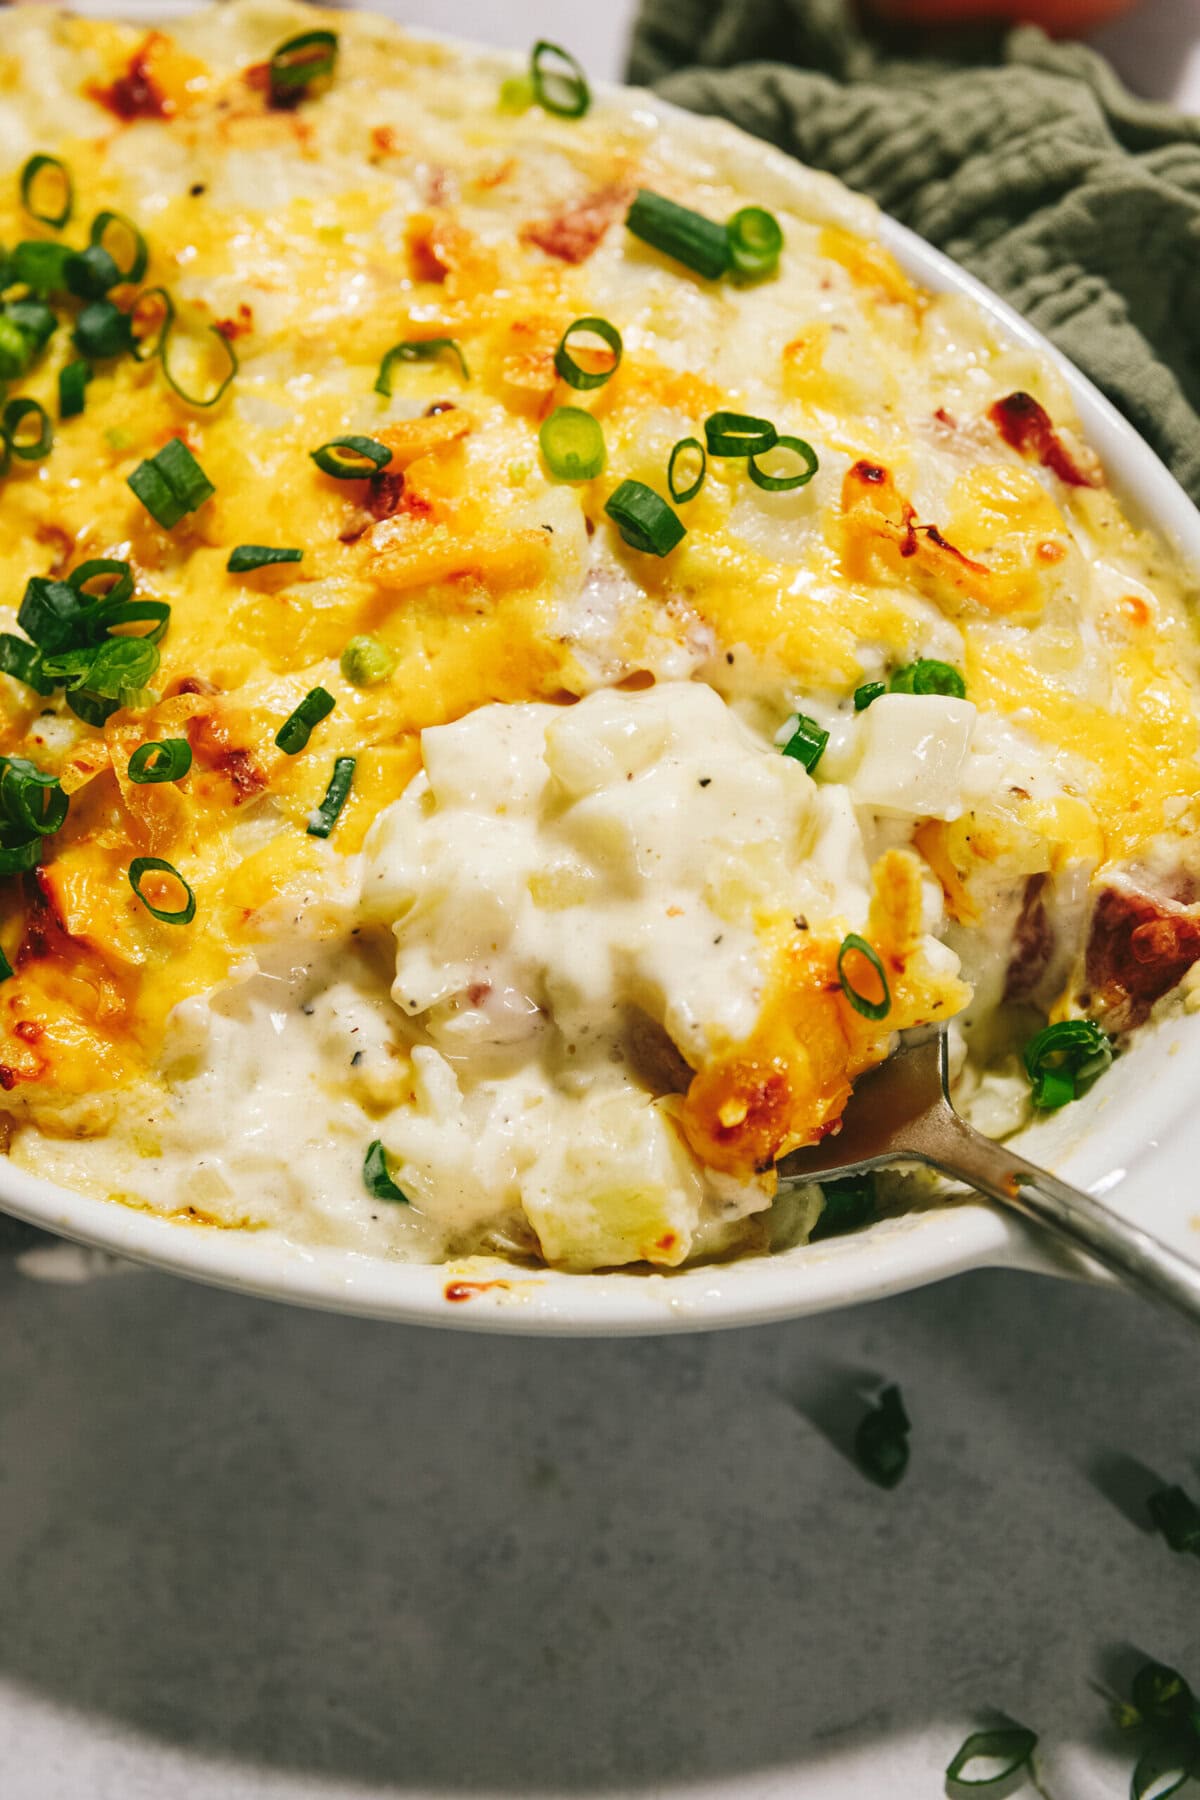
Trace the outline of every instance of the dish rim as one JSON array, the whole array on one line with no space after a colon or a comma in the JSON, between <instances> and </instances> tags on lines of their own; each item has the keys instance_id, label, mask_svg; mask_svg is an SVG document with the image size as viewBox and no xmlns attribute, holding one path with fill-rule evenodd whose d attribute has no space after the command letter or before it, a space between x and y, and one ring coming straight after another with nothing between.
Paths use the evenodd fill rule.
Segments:
<instances>
[{"instance_id":1,"label":"dish rim","mask_svg":"<svg viewBox=\"0 0 1200 1800\"><path fill-rule=\"evenodd\" d=\"M969 1197L874 1225L857 1234L783 1252L660 1272L585 1273L520 1268L491 1256L447 1264L417 1264L295 1242L273 1232L213 1229L78 1193L0 1160L0 1205L14 1216L62 1237L207 1284L302 1306L403 1323L527 1335L629 1336L766 1324L884 1297L979 1267L1006 1266L1062 1275L1082 1272L1019 1220ZM1054 365L1068 387L1084 432L1125 501L1142 521L1167 538L1185 563L1200 570L1200 514L1148 444L1078 368L983 282L893 218L875 209L875 232L909 275L931 290L964 295L987 314L1002 335ZM1087 1137L1054 1164L1069 1179L1107 1191L1124 1177L1133 1152L1143 1159L1136 1188L1150 1192L1173 1163L1182 1175L1200 1150L1200 1116L1189 1126L1183 1058L1175 1081L1143 1078L1138 1130L1113 1131L1108 1150ZM700 125L771 168L786 185L806 165L723 120L693 114L644 89L594 82L596 95L695 133ZM198 9L186 0L146 5L82 1L77 12L145 24L179 18ZM1126 1062L1163 1062L1178 1046L1159 1042L1176 1030L1200 1038L1200 1019L1170 1022L1150 1032ZM517 53L403 26L404 30L512 68Z\"/></svg>"}]
</instances>

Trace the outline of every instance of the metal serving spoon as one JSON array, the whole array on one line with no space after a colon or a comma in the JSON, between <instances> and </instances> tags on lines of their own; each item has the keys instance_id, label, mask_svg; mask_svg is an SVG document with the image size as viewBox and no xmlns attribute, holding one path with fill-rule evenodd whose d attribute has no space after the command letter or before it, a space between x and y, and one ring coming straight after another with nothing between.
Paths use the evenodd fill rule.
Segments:
<instances>
[{"instance_id":1,"label":"metal serving spoon","mask_svg":"<svg viewBox=\"0 0 1200 1800\"><path fill-rule=\"evenodd\" d=\"M974 1129L957 1114L949 1099L946 1032L943 1026L906 1030L891 1057L859 1080L844 1114L841 1131L815 1146L788 1154L777 1167L783 1185L857 1174L896 1162L920 1162L963 1182L994 1200L1047 1227L1149 1297L1167 1301L1194 1323L1200 1323L1200 1267L1082 1192Z\"/></svg>"}]
</instances>

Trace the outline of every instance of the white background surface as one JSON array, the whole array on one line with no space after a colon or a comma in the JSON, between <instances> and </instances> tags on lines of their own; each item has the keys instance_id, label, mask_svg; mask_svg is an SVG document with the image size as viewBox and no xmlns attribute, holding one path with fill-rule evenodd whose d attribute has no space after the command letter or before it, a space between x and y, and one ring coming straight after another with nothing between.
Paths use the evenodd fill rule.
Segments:
<instances>
[{"instance_id":1,"label":"white background surface","mask_svg":"<svg viewBox=\"0 0 1200 1800\"><path fill-rule=\"evenodd\" d=\"M320 1318L134 1273L79 1289L38 1287L0 1266L0 1793L4 1800L257 1800L672 1796L677 1800L937 1800L945 1764L964 1735L1000 1707L1041 1732L1053 1800L1123 1797L1132 1753L1111 1731L1095 1683L1120 1681L1140 1655L1176 1662L1200 1683L1200 1561L1174 1557L1144 1530L1144 1493L1162 1479L1200 1489L1200 1341L1132 1300L1014 1275L979 1275L852 1313L708 1339L613 1344L500 1342ZM565 0L403 0L406 19L520 46L542 33L570 44L595 72L616 73L629 7ZM1200 0L1155 0L1107 38L1136 87L1200 103ZM866 1485L844 1454L862 1388L899 1379L914 1420L912 1469L892 1495Z\"/></svg>"}]
</instances>

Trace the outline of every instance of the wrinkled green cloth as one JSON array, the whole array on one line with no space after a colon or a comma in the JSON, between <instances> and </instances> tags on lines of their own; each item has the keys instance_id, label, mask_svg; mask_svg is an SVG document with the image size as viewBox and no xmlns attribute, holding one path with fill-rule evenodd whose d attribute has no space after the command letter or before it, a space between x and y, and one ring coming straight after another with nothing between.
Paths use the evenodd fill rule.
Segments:
<instances>
[{"instance_id":1,"label":"wrinkled green cloth","mask_svg":"<svg viewBox=\"0 0 1200 1800\"><path fill-rule=\"evenodd\" d=\"M970 36L871 34L860 25L853 0L643 0L630 57L630 79L692 110L722 116L858 190L979 276L1057 344L1124 412L1200 505L1200 121L1130 95L1101 57L1083 46L1052 42L1034 26Z\"/></svg>"}]
</instances>

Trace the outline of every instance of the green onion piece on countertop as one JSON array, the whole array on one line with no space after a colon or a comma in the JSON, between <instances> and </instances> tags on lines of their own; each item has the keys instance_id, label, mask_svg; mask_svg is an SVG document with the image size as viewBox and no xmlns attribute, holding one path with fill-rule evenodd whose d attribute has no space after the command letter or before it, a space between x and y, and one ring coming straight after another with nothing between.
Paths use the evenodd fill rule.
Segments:
<instances>
[{"instance_id":1,"label":"green onion piece on countertop","mask_svg":"<svg viewBox=\"0 0 1200 1800\"><path fill-rule=\"evenodd\" d=\"M871 944L859 934L849 933L843 941L837 959L837 971L840 985L849 1004L862 1016L874 1022L886 1018L891 1006L890 991L885 970L881 959ZM846 968L847 959L853 955L863 958L870 966L880 986L882 997L877 1001L855 986Z\"/></svg>"},{"instance_id":2,"label":"green onion piece on countertop","mask_svg":"<svg viewBox=\"0 0 1200 1800\"><path fill-rule=\"evenodd\" d=\"M867 1412L857 1428L854 1445L856 1459L862 1471L884 1488L894 1487L903 1476L909 1460L909 1434L911 1427L897 1385L891 1384L883 1390L876 1407Z\"/></svg>"},{"instance_id":3,"label":"green onion piece on countertop","mask_svg":"<svg viewBox=\"0 0 1200 1800\"><path fill-rule=\"evenodd\" d=\"M393 394L392 372L395 362L412 363L434 361L444 353L448 353L456 359L464 381L471 381L470 371L458 340L451 337L443 336L424 339L406 340L391 347L384 355L373 390L386 398Z\"/></svg>"},{"instance_id":4,"label":"green onion piece on countertop","mask_svg":"<svg viewBox=\"0 0 1200 1800\"><path fill-rule=\"evenodd\" d=\"M828 742L829 732L807 715L798 714L792 719L793 730L782 746L782 754L801 763L810 774L819 762Z\"/></svg>"},{"instance_id":5,"label":"green onion piece on countertop","mask_svg":"<svg viewBox=\"0 0 1200 1800\"><path fill-rule=\"evenodd\" d=\"M543 423L539 432L539 442L547 468L556 479L569 482L590 480L601 474L605 466L606 454L603 432L599 422L586 410L574 407L559 407Z\"/></svg>"},{"instance_id":6,"label":"green onion piece on countertop","mask_svg":"<svg viewBox=\"0 0 1200 1800\"><path fill-rule=\"evenodd\" d=\"M306 834L322 838L329 837L346 802L352 786L357 760L352 756L340 756L335 759L332 774L321 804L310 817Z\"/></svg>"},{"instance_id":7,"label":"green onion piece on countertop","mask_svg":"<svg viewBox=\"0 0 1200 1800\"><path fill-rule=\"evenodd\" d=\"M333 710L336 704L334 697L321 686L315 686L305 697L288 717L280 728L275 738L276 746L289 756L297 754L306 748L313 728Z\"/></svg>"},{"instance_id":8,"label":"green onion piece on countertop","mask_svg":"<svg viewBox=\"0 0 1200 1800\"><path fill-rule=\"evenodd\" d=\"M276 548L260 545L239 545L232 550L227 562L227 571L231 573L247 573L269 565L299 563L303 557L303 550L295 548Z\"/></svg>"},{"instance_id":9,"label":"green onion piece on countertop","mask_svg":"<svg viewBox=\"0 0 1200 1800\"><path fill-rule=\"evenodd\" d=\"M764 208L751 206L740 210L731 217L727 225L730 259L734 272L747 278L757 279L773 272L777 267L784 241L782 229L774 215Z\"/></svg>"},{"instance_id":10,"label":"green onion piece on countertop","mask_svg":"<svg viewBox=\"0 0 1200 1800\"><path fill-rule=\"evenodd\" d=\"M576 319L565 329L555 353L555 365L558 376L574 388L583 391L599 388L609 381L619 368L623 353L623 344L620 332L607 319L590 316ZM591 368L581 364L571 350L570 341L575 335L588 333L599 337L612 353L611 361L604 367ZM576 347L589 352L590 347L581 345ZM601 354L590 350L591 355Z\"/></svg>"},{"instance_id":11,"label":"green onion piece on countertop","mask_svg":"<svg viewBox=\"0 0 1200 1800\"><path fill-rule=\"evenodd\" d=\"M130 756L128 764L129 779L136 784L145 785L176 782L188 773L192 764L192 751L187 739L171 738L144 742Z\"/></svg>"},{"instance_id":12,"label":"green onion piece on countertop","mask_svg":"<svg viewBox=\"0 0 1200 1800\"><path fill-rule=\"evenodd\" d=\"M763 490L775 492L793 491L808 484L817 472L819 465L818 457L810 444L793 435L779 435L769 451L751 452L748 462L748 473L752 482ZM770 473L759 459L764 456L774 457L780 452L785 452L799 459L800 467L789 472Z\"/></svg>"},{"instance_id":13,"label":"green onion piece on countertop","mask_svg":"<svg viewBox=\"0 0 1200 1800\"><path fill-rule=\"evenodd\" d=\"M395 661L393 655L381 641L369 635L359 635L349 640L342 653L340 660L341 671L345 678L357 687L367 687L379 684L391 674Z\"/></svg>"},{"instance_id":14,"label":"green onion piece on countertop","mask_svg":"<svg viewBox=\"0 0 1200 1800\"><path fill-rule=\"evenodd\" d=\"M677 504L684 504L696 497L702 486L706 475L707 457L703 444L695 437L688 437L678 441L672 449L668 463L667 484L673 501ZM677 476L678 463L685 457L695 467L698 458L698 471L690 482Z\"/></svg>"},{"instance_id":15,"label":"green onion piece on countertop","mask_svg":"<svg viewBox=\"0 0 1200 1800\"><path fill-rule=\"evenodd\" d=\"M946 1779L963 1787L989 1787L1008 1780L1020 1769L1029 1765L1038 1741L1037 1734L1024 1727L1015 1725L978 1731L969 1736L947 1766ZM983 1765L981 1772L974 1774L968 1772L975 1763Z\"/></svg>"},{"instance_id":16,"label":"green onion piece on countertop","mask_svg":"<svg viewBox=\"0 0 1200 1800\"><path fill-rule=\"evenodd\" d=\"M139 857L131 863L128 870L128 878L137 898L156 920L170 924L187 924L195 917L196 903L193 891L181 874L171 863L157 857ZM148 874L160 873L173 879L183 889L186 899L182 908L170 909L157 906L147 898L142 885Z\"/></svg>"},{"instance_id":17,"label":"green onion piece on countertop","mask_svg":"<svg viewBox=\"0 0 1200 1800\"><path fill-rule=\"evenodd\" d=\"M640 189L626 216L626 226L636 236L664 254L711 281L724 275L730 266L731 255L728 228L651 190Z\"/></svg>"},{"instance_id":18,"label":"green onion piece on countertop","mask_svg":"<svg viewBox=\"0 0 1200 1800\"><path fill-rule=\"evenodd\" d=\"M687 533L678 517L662 498L643 483L627 480L619 485L606 504L605 510L617 525L623 540L638 551L662 557L672 551Z\"/></svg>"},{"instance_id":19,"label":"green onion piece on countertop","mask_svg":"<svg viewBox=\"0 0 1200 1800\"><path fill-rule=\"evenodd\" d=\"M576 59L562 47L540 39L532 49L529 74L535 101L546 111L562 118L578 118L587 113L591 101L590 89L584 71Z\"/></svg>"},{"instance_id":20,"label":"green onion piece on countertop","mask_svg":"<svg viewBox=\"0 0 1200 1800\"><path fill-rule=\"evenodd\" d=\"M181 438L173 437L154 457L144 460L128 478L128 485L159 525L170 530L186 515L196 510L217 491Z\"/></svg>"},{"instance_id":21,"label":"green onion piece on countertop","mask_svg":"<svg viewBox=\"0 0 1200 1800\"><path fill-rule=\"evenodd\" d=\"M1173 1551L1200 1555L1200 1509L1182 1487L1173 1484L1154 1493L1147 1500L1148 1511L1155 1526Z\"/></svg>"},{"instance_id":22,"label":"green onion piece on countertop","mask_svg":"<svg viewBox=\"0 0 1200 1800\"><path fill-rule=\"evenodd\" d=\"M39 153L30 157L21 168L19 180L21 203L27 213L39 222L53 229L61 229L70 221L74 199L73 180L68 166L57 157Z\"/></svg>"}]
</instances>

